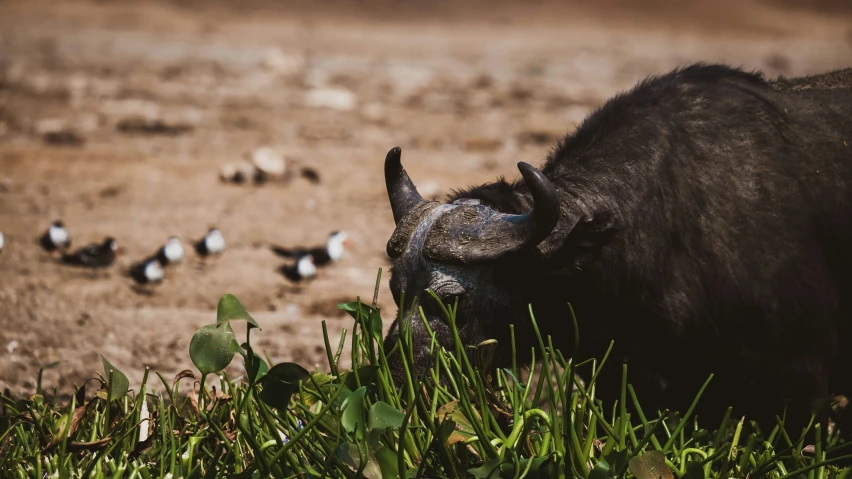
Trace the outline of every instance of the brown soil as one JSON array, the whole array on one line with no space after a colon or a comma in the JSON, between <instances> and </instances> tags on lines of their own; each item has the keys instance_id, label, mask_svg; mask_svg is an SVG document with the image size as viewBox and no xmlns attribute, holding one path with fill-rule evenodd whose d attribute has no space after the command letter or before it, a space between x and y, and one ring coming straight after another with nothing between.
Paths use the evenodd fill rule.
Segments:
<instances>
[{"instance_id":1,"label":"brown soil","mask_svg":"<svg viewBox=\"0 0 852 479\"><path fill-rule=\"evenodd\" d=\"M272 2L148 1L131 2L6 0L0 3L0 229L7 237L0 263L0 385L16 395L33 393L38 365L58 361L61 365L45 373L45 385L67 391L101 369L100 352L138 383L145 365L168 376L191 366L187 344L196 328L213 321L219 296L234 292L264 328L253 335L255 346L276 361L296 361L310 368L323 363L321 320L326 320L334 343L351 321L335 307L336 303L372 296L377 269L385 267L380 298L388 326L395 309L387 289L385 244L393 228L382 177L383 156L392 146L402 146L405 165L421 189L435 195L502 175L515 177L517 160L540 163L555 139L578 123L590 109L643 77L692 61L721 61L774 75L815 73L852 64L849 2L698 0L676 2L613 0L595 2L511 1L467 2L392 0ZM189 250L186 262L168 271L165 283L153 289L137 289L126 273L130 264L155 250L171 234L179 235L187 246L212 224L223 229L229 248L220 258L202 260ZM264 144L276 148L289 159L319 170L319 185L301 179L259 186L223 184L217 177L221 166ZM57 217L67 222L76 247L113 234L125 251L114 266L98 274L64 267L37 246L36 237ZM276 270L285 261L271 253L269 245L319 244L335 229L347 229L355 242L342 262L326 269L309 285L293 285ZM355 108L340 110L311 106L307 94L313 88L345 88L356 96Z\"/></svg>"}]
</instances>

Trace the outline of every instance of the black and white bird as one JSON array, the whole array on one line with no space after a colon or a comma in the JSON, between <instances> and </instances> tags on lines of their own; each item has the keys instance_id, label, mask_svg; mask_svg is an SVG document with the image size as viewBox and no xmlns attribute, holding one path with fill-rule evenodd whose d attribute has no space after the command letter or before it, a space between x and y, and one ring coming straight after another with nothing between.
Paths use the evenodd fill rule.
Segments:
<instances>
[{"instance_id":1,"label":"black and white bird","mask_svg":"<svg viewBox=\"0 0 852 479\"><path fill-rule=\"evenodd\" d=\"M70 247L71 243L71 238L64 224L61 220L56 220L41 237L40 240L42 246L46 251L51 252L58 250L64 250Z\"/></svg>"},{"instance_id":2,"label":"black and white bird","mask_svg":"<svg viewBox=\"0 0 852 479\"><path fill-rule=\"evenodd\" d=\"M172 236L167 241L165 245L161 247L156 256L156 258L159 262L161 266L166 266L179 263L181 262L184 256L184 249L182 243L178 237Z\"/></svg>"},{"instance_id":3,"label":"black and white bird","mask_svg":"<svg viewBox=\"0 0 852 479\"><path fill-rule=\"evenodd\" d=\"M312 256L314 264L318 267L326 266L330 263L336 262L343 258L346 247L350 245L350 240L346 231L335 231L329 234L325 245L311 248L302 247L286 248L275 246L272 247L273 251L278 255L290 258L301 258L307 255Z\"/></svg>"},{"instance_id":4,"label":"black and white bird","mask_svg":"<svg viewBox=\"0 0 852 479\"><path fill-rule=\"evenodd\" d=\"M294 265L286 265L281 268L283 274L289 279L294 282L299 282L314 279L317 274L317 267L315 263L315 260L312 255L307 254L300 257Z\"/></svg>"},{"instance_id":5,"label":"black and white bird","mask_svg":"<svg viewBox=\"0 0 852 479\"><path fill-rule=\"evenodd\" d=\"M118 245L115 239L111 237L107 237L101 244L91 244L78 249L76 252L63 254L61 259L63 263L76 266L95 268L104 268L113 264L118 253Z\"/></svg>"},{"instance_id":6,"label":"black and white bird","mask_svg":"<svg viewBox=\"0 0 852 479\"><path fill-rule=\"evenodd\" d=\"M4 246L4 237L1 231L0 233L0 252L1 254Z\"/></svg>"},{"instance_id":7,"label":"black and white bird","mask_svg":"<svg viewBox=\"0 0 852 479\"><path fill-rule=\"evenodd\" d=\"M203 256L221 254L225 248L225 241L221 231L217 228L210 228L206 236L195 244L195 248L197 253Z\"/></svg>"},{"instance_id":8,"label":"black and white bird","mask_svg":"<svg viewBox=\"0 0 852 479\"><path fill-rule=\"evenodd\" d=\"M165 275L163 266L158 258L152 257L144 260L132 266L130 271L130 275L138 284L154 284L161 283Z\"/></svg>"}]
</instances>

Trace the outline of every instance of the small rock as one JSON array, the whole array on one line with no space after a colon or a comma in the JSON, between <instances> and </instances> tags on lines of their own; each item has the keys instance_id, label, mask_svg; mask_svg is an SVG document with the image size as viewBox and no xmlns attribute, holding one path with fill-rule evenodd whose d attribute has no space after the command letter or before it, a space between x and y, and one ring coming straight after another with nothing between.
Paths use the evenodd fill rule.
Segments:
<instances>
[{"instance_id":1,"label":"small rock","mask_svg":"<svg viewBox=\"0 0 852 479\"><path fill-rule=\"evenodd\" d=\"M279 153L270 147L260 147L253 150L251 154L251 159L254 166L257 170L261 179L266 180L279 178L284 175L286 166L285 158Z\"/></svg>"},{"instance_id":2,"label":"small rock","mask_svg":"<svg viewBox=\"0 0 852 479\"><path fill-rule=\"evenodd\" d=\"M51 133L58 133L68 128L68 123L64 119L54 118L40 119L34 124L33 129L37 135L45 135Z\"/></svg>"},{"instance_id":3,"label":"small rock","mask_svg":"<svg viewBox=\"0 0 852 479\"><path fill-rule=\"evenodd\" d=\"M246 161L241 161L236 163L236 172L233 179L234 183L243 183L249 181L255 177L256 171L254 167L250 162Z\"/></svg>"},{"instance_id":4,"label":"small rock","mask_svg":"<svg viewBox=\"0 0 852 479\"><path fill-rule=\"evenodd\" d=\"M38 135L42 137L45 142L50 145L63 146L79 146L85 143L85 139L63 119L50 118L52 119L43 119L36 122L33 127L34 132Z\"/></svg>"},{"instance_id":5,"label":"small rock","mask_svg":"<svg viewBox=\"0 0 852 479\"><path fill-rule=\"evenodd\" d=\"M7 344L7 348L6 348L9 354L12 354L16 350L18 346L18 342L14 340L12 340Z\"/></svg>"},{"instance_id":6,"label":"small rock","mask_svg":"<svg viewBox=\"0 0 852 479\"><path fill-rule=\"evenodd\" d=\"M220 168L220 179L224 182L243 183L255 177L255 168L249 161L239 161L225 164Z\"/></svg>"},{"instance_id":7,"label":"small rock","mask_svg":"<svg viewBox=\"0 0 852 479\"><path fill-rule=\"evenodd\" d=\"M233 163L227 163L222 166L220 170L220 179L224 182L230 182L234 181L234 179L237 173L237 166Z\"/></svg>"},{"instance_id":8,"label":"small rock","mask_svg":"<svg viewBox=\"0 0 852 479\"><path fill-rule=\"evenodd\" d=\"M132 133L153 134L175 136L190 132L195 128L192 125L178 122L167 122L162 119L148 119L140 117L133 117L120 120L116 125L117 130L123 133L131 134Z\"/></svg>"},{"instance_id":9,"label":"small rock","mask_svg":"<svg viewBox=\"0 0 852 479\"><path fill-rule=\"evenodd\" d=\"M108 117L112 117L120 119L130 117L141 117L152 121L160 116L160 109L157 103L150 101L138 99L126 99L124 100L110 100L106 101L101 104L101 112Z\"/></svg>"},{"instance_id":10,"label":"small rock","mask_svg":"<svg viewBox=\"0 0 852 479\"><path fill-rule=\"evenodd\" d=\"M302 73L305 69L307 62L306 55L302 52L285 52L279 48L270 48L265 54L263 62L264 67L277 74L285 76L292 76Z\"/></svg>"},{"instance_id":11,"label":"small rock","mask_svg":"<svg viewBox=\"0 0 852 479\"><path fill-rule=\"evenodd\" d=\"M318 108L326 108L339 111L347 111L351 110L355 107L356 97L354 93L344 88L317 88L308 92L305 99L307 107Z\"/></svg>"}]
</instances>

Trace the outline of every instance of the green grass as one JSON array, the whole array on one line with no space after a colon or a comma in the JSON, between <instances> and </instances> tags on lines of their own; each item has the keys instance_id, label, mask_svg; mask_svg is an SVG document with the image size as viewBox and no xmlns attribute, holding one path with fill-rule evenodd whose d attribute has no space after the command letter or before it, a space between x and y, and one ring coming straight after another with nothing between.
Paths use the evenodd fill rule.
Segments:
<instances>
[{"instance_id":1,"label":"green grass","mask_svg":"<svg viewBox=\"0 0 852 479\"><path fill-rule=\"evenodd\" d=\"M493 340L476 346L469 358L459 340L450 352L433 343L434 365L423 378L414 378L409 371L403 384L393 384L381 345L382 322L374 297L370 306L357 301L339 306L354 318L352 330L333 342L323 325L329 371L311 373L294 363L269 364L252 350L249 337L259 326L236 298L228 294L220 300L217 321L200 329L192 338L189 357L201 375L186 370L172 379L146 373L139 391L130 391L127 378L103 357L104 374L90 380L100 387L93 397L85 397L85 388L78 388L69 402L60 404L40 393L22 401L3 396L0 418L0 478L213 477L327 477L344 478L435 477L518 478L554 477L605 478L798 477L813 479L852 478L852 468L834 465L852 459L852 446L834 433L805 451L804 431L787 431L779 425L765 436L758 436L744 419L726 414L722 424L699 424L689 409L682 414L642 410L624 368L621 394L612 410L603 410L595 394L594 376L587 385L573 378L582 367L593 373L606 366L606 358L575 365L539 335L537 374L515 366L497 371L494 376L483 375L495 350ZM243 358L247 376L229 379L223 371L237 354ZM410 331L405 331L397 346L407 364L411 364ZM239 344L230 323L244 320L248 325L245 342ZM351 369L340 369L345 340L351 342ZM207 387L207 375L219 374L221 388ZM455 331L455 306L447 305L445 315ZM639 414L628 414L628 400ZM531 309L530 324L538 331ZM566 319L574 316L566 305Z\"/></svg>"}]
</instances>

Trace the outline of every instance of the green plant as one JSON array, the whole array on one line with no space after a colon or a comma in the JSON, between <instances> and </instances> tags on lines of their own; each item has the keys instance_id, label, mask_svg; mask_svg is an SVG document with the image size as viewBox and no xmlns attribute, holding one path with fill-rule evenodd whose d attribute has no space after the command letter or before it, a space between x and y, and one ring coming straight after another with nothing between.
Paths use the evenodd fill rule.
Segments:
<instances>
[{"instance_id":1,"label":"green plant","mask_svg":"<svg viewBox=\"0 0 852 479\"><path fill-rule=\"evenodd\" d=\"M64 406L40 393L21 401L3 396L0 421L0 477L20 478L189 477L316 477L357 478L421 477L532 478L540 477L617 478L649 478L750 477L828 479L852 477L852 443L833 432L814 445L804 445L805 431L786 431L782 422L764 436L744 419L734 420L730 408L720 425L699 425L690 408L683 413L644 411L623 365L621 394L612 410L604 410L596 394L595 379L609 357L576 364L552 347L551 338L540 337L532 309L529 318L539 340L534 352L540 366L535 372L514 366L488 374L495 347L493 340L468 348L457 339L450 351L432 341L433 367L415 378L407 366L402 383L395 385L382 345L382 316L376 305L378 287L370 305L357 301L338 306L355 320L333 348L324 322L323 326L329 372L310 372L295 363L270 364L251 349L250 336L259 326L235 296L224 295L219 302L216 323L201 327L190 342L190 357L201 377L186 369L169 381L158 373L160 391L149 385L147 370L138 391L130 391L127 377L102 357L104 375L87 381ZM410 328L404 327L393 352L408 366L413 362ZM247 371L244 377L230 379L223 371L239 354ZM231 323L246 321L246 342L238 344ZM351 345L350 368L342 368L341 358L347 336ZM442 305L454 332L456 305ZM221 388L207 387L208 374L219 374ZM592 380L584 384L574 374L586 367ZM93 380L100 388L87 400L85 385ZM179 388L185 379L193 382L187 392ZM422 313L410 319L428 325ZM569 305L565 314L578 326ZM628 414L627 400L638 414Z\"/></svg>"}]
</instances>

